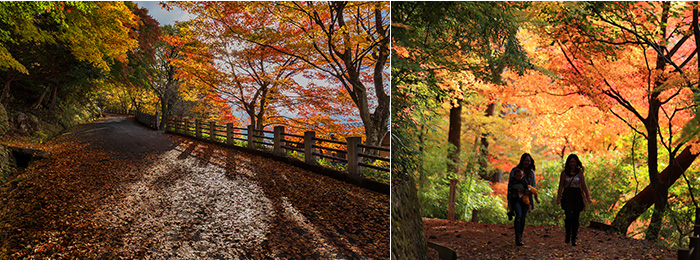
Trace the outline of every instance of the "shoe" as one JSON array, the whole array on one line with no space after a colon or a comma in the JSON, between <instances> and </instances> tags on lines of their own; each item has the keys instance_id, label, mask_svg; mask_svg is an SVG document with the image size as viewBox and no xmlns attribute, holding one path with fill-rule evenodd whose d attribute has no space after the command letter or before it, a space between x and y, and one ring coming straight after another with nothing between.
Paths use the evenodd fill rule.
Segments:
<instances>
[{"instance_id":1,"label":"shoe","mask_svg":"<svg viewBox=\"0 0 700 260\"><path fill-rule=\"evenodd\" d=\"M568 244L570 241L570 237L568 234L565 239L565 243Z\"/></svg>"},{"instance_id":2,"label":"shoe","mask_svg":"<svg viewBox=\"0 0 700 260\"><path fill-rule=\"evenodd\" d=\"M516 234L516 245L519 246L523 246L524 244L522 240L522 234Z\"/></svg>"}]
</instances>

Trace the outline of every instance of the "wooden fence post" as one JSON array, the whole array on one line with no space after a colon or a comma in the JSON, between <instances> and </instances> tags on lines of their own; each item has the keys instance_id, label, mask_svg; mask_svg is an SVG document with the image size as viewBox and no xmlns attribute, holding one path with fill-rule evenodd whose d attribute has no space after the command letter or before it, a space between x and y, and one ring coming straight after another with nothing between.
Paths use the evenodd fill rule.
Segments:
<instances>
[{"instance_id":1,"label":"wooden fence post","mask_svg":"<svg viewBox=\"0 0 700 260\"><path fill-rule=\"evenodd\" d=\"M201 125L202 127L201 120L202 119L196 119L195 122L195 129L196 137L198 138L202 138L202 130Z\"/></svg>"},{"instance_id":2,"label":"wooden fence post","mask_svg":"<svg viewBox=\"0 0 700 260\"><path fill-rule=\"evenodd\" d=\"M210 124L210 140L215 142L216 140L216 123L215 121L211 121Z\"/></svg>"},{"instance_id":3,"label":"wooden fence post","mask_svg":"<svg viewBox=\"0 0 700 260\"><path fill-rule=\"evenodd\" d=\"M359 176L361 172L359 164L359 158L358 154L361 153L359 145L362 141L362 137L346 137L347 142L347 146L346 150L347 152L348 168L348 173Z\"/></svg>"},{"instance_id":4,"label":"wooden fence post","mask_svg":"<svg viewBox=\"0 0 700 260\"><path fill-rule=\"evenodd\" d=\"M233 145L234 143L234 134L233 136L234 130L233 123L227 123L227 131L226 129L227 137L227 144L229 145Z\"/></svg>"},{"instance_id":5,"label":"wooden fence post","mask_svg":"<svg viewBox=\"0 0 700 260\"><path fill-rule=\"evenodd\" d=\"M280 156L284 156L285 153L282 147L282 144L284 140L283 133L284 135L284 126L275 126L274 129L274 146L273 153L276 155Z\"/></svg>"},{"instance_id":6,"label":"wooden fence post","mask_svg":"<svg viewBox=\"0 0 700 260\"><path fill-rule=\"evenodd\" d=\"M305 162L308 164L316 164L316 160L314 155L313 154L314 149L313 147L315 144L315 132L313 131L308 131L304 133L304 150Z\"/></svg>"},{"instance_id":7,"label":"wooden fence post","mask_svg":"<svg viewBox=\"0 0 700 260\"><path fill-rule=\"evenodd\" d=\"M184 125L182 130L183 132L183 134L190 135L189 130L189 121L188 119L184 119Z\"/></svg>"},{"instance_id":8,"label":"wooden fence post","mask_svg":"<svg viewBox=\"0 0 700 260\"><path fill-rule=\"evenodd\" d=\"M254 142L254 135L255 137L254 130L254 126L252 125L248 125L247 130L247 137L248 143L247 147L251 149L255 149Z\"/></svg>"},{"instance_id":9,"label":"wooden fence post","mask_svg":"<svg viewBox=\"0 0 700 260\"><path fill-rule=\"evenodd\" d=\"M455 204L457 189L457 185L459 181L455 179L451 179L453 180L450 180L449 194L448 209L448 220L455 220Z\"/></svg>"}]
</instances>

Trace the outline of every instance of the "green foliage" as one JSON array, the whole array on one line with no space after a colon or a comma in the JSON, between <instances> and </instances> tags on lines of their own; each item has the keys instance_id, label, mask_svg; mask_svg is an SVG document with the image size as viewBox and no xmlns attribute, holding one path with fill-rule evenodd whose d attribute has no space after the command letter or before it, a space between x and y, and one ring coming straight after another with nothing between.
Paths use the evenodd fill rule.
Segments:
<instances>
[{"instance_id":1,"label":"green foliage","mask_svg":"<svg viewBox=\"0 0 700 260\"><path fill-rule=\"evenodd\" d=\"M392 4L392 37L395 44L427 54L419 58L419 62L415 62L405 67L415 72L423 70L422 64L434 64L438 67L445 67L455 70L469 70L479 79L489 82L500 83L500 70L506 67L522 73L524 69L532 67L519 42L515 36L524 17L520 17L516 11L526 7L529 3L486 2L398 2ZM463 53L467 56L472 57L461 62L450 57L459 53ZM396 59L392 59L392 65Z\"/></svg>"},{"instance_id":2,"label":"green foliage","mask_svg":"<svg viewBox=\"0 0 700 260\"><path fill-rule=\"evenodd\" d=\"M537 184L538 192L538 197L541 203L536 203L533 211L529 212L526 220L528 225L562 226L564 222L564 215L560 205L556 204L556 199L559 180L561 169L562 171L563 162L555 161L542 161L537 164L538 169L536 173L538 180Z\"/></svg>"},{"instance_id":3,"label":"green foliage","mask_svg":"<svg viewBox=\"0 0 700 260\"><path fill-rule=\"evenodd\" d=\"M304 154L300 152L292 150L287 150L287 157L295 158L295 159L304 161Z\"/></svg>"},{"instance_id":4,"label":"green foliage","mask_svg":"<svg viewBox=\"0 0 700 260\"><path fill-rule=\"evenodd\" d=\"M587 184L591 193L592 204L587 205L587 207L581 214L580 222L582 226L586 226L592 221L610 223L616 215L615 207L620 207L622 195L632 191L629 184L627 166L612 159L603 159L583 155L579 157L584 165ZM564 215L560 205L555 204L559 182L560 174L563 168L564 160L560 161L546 161L541 163L537 172L541 176L538 185L540 204L536 204L536 209L528 215L528 224L539 225L562 226Z\"/></svg>"},{"instance_id":5,"label":"green foliage","mask_svg":"<svg viewBox=\"0 0 700 260\"><path fill-rule=\"evenodd\" d=\"M0 136L4 135L9 129L8 113L7 112L2 104L0 104Z\"/></svg>"},{"instance_id":6,"label":"green foliage","mask_svg":"<svg viewBox=\"0 0 700 260\"><path fill-rule=\"evenodd\" d=\"M501 198L491 196L492 191L487 181L482 180L470 177L458 184L458 193L455 204L456 220L471 220L473 210L478 210L478 222L503 224L507 223L505 203ZM447 218L449 193L449 179L443 179L426 188L419 193L420 204L423 216L433 218Z\"/></svg>"},{"instance_id":7,"label":"green foliage","mask_svg":"<svg viewBox=\"0 0 700 260\"><path fill-rule=\"evenodd\" d=\"M347 166L336 162L337 161L331 160L329 160L325 158L319 158L316 162L317 164L322 166L325 167L330 168L341 171L345 171L347 170Z\"/></svg>"},{"instance_id":8,"label":"green foliage","mask_svg":"<svg viewBox=\"0 0 700 260\"><path fill-rule=\"evenodd\" d=\"M65 129L69 128L82 123L88 122L100 117L101 114L95 104L91 103L83 104L74 103L70 103L63 101L59 101L58 109L54 111L55 117L59 119L59 124Z\"/></svg>"},{"instance_id":9,"label":"green foliage","mask_svg":"<svg viewBox=\"0 0 700 260\"><path fill-rule=\"evenodd\" d=\"M382 183L389 184L390 180L390 172L386 172L377 170L370 168L363 167L362 170L362 176L375 180ZM388 162L380 161L379 162L378 160L371 163L370 164L375 166L387 168L390 168L390 164ZM340 167L344 169L342 170L347 170L346 167Z\"/></svg>"}]
</instances>

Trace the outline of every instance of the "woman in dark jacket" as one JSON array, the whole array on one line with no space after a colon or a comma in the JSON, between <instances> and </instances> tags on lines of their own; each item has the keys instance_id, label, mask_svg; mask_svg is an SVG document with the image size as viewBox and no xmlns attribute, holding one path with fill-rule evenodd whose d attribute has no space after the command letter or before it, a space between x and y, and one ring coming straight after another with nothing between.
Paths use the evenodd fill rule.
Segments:
<instances>
[{"instance_id":1,"label":"woman in dark jacket","mask_svg":"<svg viewBox=\"0 0 700 260\"><path fill-rule=\"evenodd\" d=\"M515 178L516 172L521 171L524 173L523 179L526 184L535 188L537 187L535 176L535 163L530 154L524 153L521 157L518 165L511 170L508 186L508 203L509 210L515 214L514 225L516 245L520 246L524 245L522 237L524 230L526 216L529 208L518 196L519 189L516 188L516 183L517 179ZM530 196L530 201L532 201L533 196L531 193L524 196ZM534 201L539 202L538 196L534 196Z\"/></svg>"},{"instance_id":2,"label":"woman in dark jacket","mask_svg":"<svg viewBox=\"0 0 700 260\"><path fill-rule=\"evenodd\" d=\"M560 204L565 213L565 243L571 242L572 246L577 246L577 236L579 225L579 219L581 211L591 202L590 193L585 180L584 173L584 168L577 155L571 153L567 158L564 169L561 173L557 195L556 203Z\"/></svg>"}]
</instances>

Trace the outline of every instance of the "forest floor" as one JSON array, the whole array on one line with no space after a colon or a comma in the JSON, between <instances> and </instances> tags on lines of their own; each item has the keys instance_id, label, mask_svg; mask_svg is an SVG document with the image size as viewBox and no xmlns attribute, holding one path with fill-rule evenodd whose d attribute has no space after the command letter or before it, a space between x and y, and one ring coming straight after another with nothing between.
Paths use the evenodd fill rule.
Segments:
<instances>
[{"instance_id":1,"label":"forest floor","mask_svg":"<svg viewBox=\"0 0 700 260\"><path fill-rule=\"evenodd\" d=\"M389 196L377 193L269 159L212 144L147 129L137 124L132 117L111 115L105 118L76 127L43 145L32 144L20 138L2 141L8 145L30 147L48 151L51 156L34 162L14 175L0 190L0 259L323 259L389 259Z\"/></svg>"},{"instance_id":2,"label":"forest floor","mask_svg":"<svg viewBox=\"0 0 700 260\"><path fill-rule=\"evenodd\" d=\"M579 229L578 246L564 243L565 232L563 227L535 226L526 226L523 238L525 245L521 247L515 246L514 235L512 225L491 224L424 218L425 234L428 241L434 242L451 248L457 252L458 259L676 259L675 251L648 241L622 237L608 232L583 227ZM437 253L431 252L432 260L436 258Z\"/></svg>"}]
</instances>

